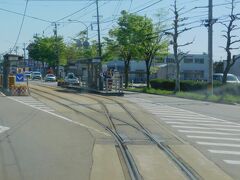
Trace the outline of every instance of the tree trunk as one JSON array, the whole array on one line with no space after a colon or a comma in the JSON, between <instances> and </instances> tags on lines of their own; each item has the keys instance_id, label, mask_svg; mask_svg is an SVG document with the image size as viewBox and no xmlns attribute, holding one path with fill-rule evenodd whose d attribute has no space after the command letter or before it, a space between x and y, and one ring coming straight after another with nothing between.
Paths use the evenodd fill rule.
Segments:
<instances>
[{"instance_id":1,"label":"tree trunk","mask_svg":"<svg viewBox=\"0 0 240 180\"><path fill-rule=\"evenodd\" d=\"M176 64L177 68L176 66L176 75L175 88L175 92L179 92L180 90L180 64L178 61Z\"/></svg>"},{"instance_id":2,"label":"tree trunk","mask_svg":"<svg viewBox=\"0 0 240 180\"><path fill-rule=\"evenodd\" d=\"M231 51L230 53L228 49L227 56L227 62L226 67L223 72L223 76L222 83L225 84L227 83L227 75L231 67Z\"/></svg>"},{"instance_id":3,"label":"tree trunk","mask_svg":"<svg viewBox=\"0 0 240 180\"><path fill-rule=\"evenodd\" d=\"M129 80L128 82L129 67L130 60L126 60L124 61L125 69L124 67L125 77L125 88L128 88L128 84Z\"/></svg>"},{"instance_id":4,"label":"tree trunk","mask_svg":"<svg viewBox=\"0 0 240 180\"><path fill-rule=\"evenodd\" d=\"M147 88L150 88L150 73L149 60L145 60L146 65L146 69L147 81Z\"/></svg>"}]
</instances>

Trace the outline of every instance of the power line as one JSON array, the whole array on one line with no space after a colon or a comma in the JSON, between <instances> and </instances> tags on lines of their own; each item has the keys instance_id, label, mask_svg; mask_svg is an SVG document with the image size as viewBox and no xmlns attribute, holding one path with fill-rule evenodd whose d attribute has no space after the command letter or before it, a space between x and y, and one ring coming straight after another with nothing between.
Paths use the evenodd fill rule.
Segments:
<instances>
[{"instance_id":1,"label":"power line","mask_svg":"<svg viewBox=\"0 0 240 180\"><path fill-rule=\"evenodd\" d=\"M22 16L23 16L37 20L50 23L52 22L50 21L36 17L30 16L25 14L25 15L21 13L17 12L2 8L0 8L1 11L4 11L9 13L16 14Z\"/></svg>"},{"instance_id":2,"label":"power line","mask_svg":"<svg viewBox=\"0 0 240 180\"><path fill-rule=\"evenodd\" d=\"M70 17L80 12L81 11L82 11L88 8L92 5L96 3L94 2L91 3L84 7L79 10L76 11L66 16L55 21L56 22L58 22L65 19Z\"/></svg>"},{"instance_id":3,"label":"power line","mask_svg":"<svg viewBox=\"0 0 240 180\"><path fill-rule=\"evenodd\" d=\"M21 32L23 27L24 22L26 13L29 0L26 0L26 2L23 15L22 20L18 34L16 40L12 49L10 53L12 53L13 49L15 49L16 46L20 37Z\"/></svg>"}]
</instances>

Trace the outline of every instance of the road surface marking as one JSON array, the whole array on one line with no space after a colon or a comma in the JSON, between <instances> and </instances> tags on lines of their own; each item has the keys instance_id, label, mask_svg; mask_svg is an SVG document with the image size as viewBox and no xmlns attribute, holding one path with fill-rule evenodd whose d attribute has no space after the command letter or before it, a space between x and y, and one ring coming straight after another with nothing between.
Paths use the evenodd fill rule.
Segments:
<instances>
[{"instance_id":1,"label":"road surface marking","mask_svg":"<svg viewBox=\"0 0 240 180\"><path fill-rule=\"evenodd\" d=\"M223 132L216 132L202 131L197 131L183 130L179 129L181 130L178 130L178 132L186 133L201 134L209 134L224 135L228 135L239 136L240 134L225 133Z\"/></svg>"},{"instance_id":2,"label":"road surface marking","mask_svg":"<svg viewBox=\"0 0 240 180\"><path fill-rule=\"evenodd\" d=\"M240 126L239 125L231 124L233 125L225 124L213 124L205 123L207 124L200 123L196 123L193 125L200 126L212 126L216 127L214 126L223 127L227 127L240 128ZM181 122L176 122L172 121L174 122L166 122L164 123L171 124L179 124L186 125L190 125L192 124L185 122L187 123Z\"/></svg>"},{"instance_id":3,"label":"road surface marking","mask_svg":"<svg viewBox=\"0 0 240 180\"><path fill-rule=\"evenodd\" d=\"M9 127L0 126L0 133L2 133L10 129Z\"/></svg>"},{"instance_id":4,"label":"road surface marking","mask_svg":"<svg viewBox=\"0 0 240 180\"><path fill-rule=\"evenodd\" d=\"M216 137L202 136L193 136L187 135L188 138L197 139L205 139L216 140L220 140L235 141L240 141L240 138L230 138L220 137Z\"/></svg>"},{"instance_id":5,"label":"road surface marking","mask_svg":"<svg viewBox=\"0 0 240 180\"><path fill-rule=\"evenodd\" d=\"M7 96L1 92L0 91L0 95L4 97Z\"/></svg>"},{"instance_id":6,"label":"road surface marking","mask_svg":"<svg viewBox=\"0 0 240 180\"><path fill-rule=\"evenodd\" d=\"M201 119L197 119L195 118L194 120L190 119L180 118L174 119L176 118L172 119L171 119L163 117L162 119L161 117L162 120L167 121L174 121L178 120L176 121L189 122L199 122L197 123L206 122L214 122L215 124L215 122L219 123L234 124L232 122L228 122L223 120L220 121L216 120L210 120L206 119L206 120Z\"/></svg>"},{"instance_id":7,"label":"road surface marking","mask_svg":"<svg viewBox=\"0 0 240 180\"><path fill-rule=\"evenodd\" d=\"M210 152L216 154L222 154L235 155L240 155L240 152L238 151L231 151L217 150L207 150Z\"/></svg>"},{"instance_id":8,"label":"road surface marking","mask_svg":"<svg viewBox=\"0 0 240 180\"><path fill-rule=\"evenodd\" d=\"M95 130L93 131L97 132L101 134L104 134L106 136L111 136L110 134L106 133L92 127L85 125L85 124L74 121L68 118L57 114L53 112L48 111L43 109L38 108L24 102L11 97L7 97L10 99L23 104L27 106L31 107L35 109L40 110L47 113L59 118L64 120L73 124L78 125L82 127L84 127L90 130Z\"/></svg>"},{"instance_id":9,"label":"road surface marking","mask_svg":"<svg viewBox=\"0 0 240 180\"><path fill-rule=\"evenodd\" d=\"M210 130L214 130L227 131L231 131L240 132L240 129L231 129L221 128L209 127L211 128L206 127L202 127L188 126L177 126L179 125L175 126L177 125L173 125L171 126L175 128L190 129L197 129Z\"/></svg>"},{"instance_id":10,"label":"road surface marking","mask_svg":"<svg viewBox=\"0 0 240 180\"><path fill-rule=\"evenodd\" d=\"M225 163L233 165L240 165L240 161L228 160L223 160Z\"/></svg>"},{"instance_id":11,"label":"road surface marking","mask_svg":"<svg viewBox=\"0 0 240 180\"><path fill-rule=\"evenodd\" d=\"M240 147L240 144L233 144L223 143L219 143L205 142L196 142L197 144L211 146L217 146L232 147Z\"/></svg>"}]
</instances>

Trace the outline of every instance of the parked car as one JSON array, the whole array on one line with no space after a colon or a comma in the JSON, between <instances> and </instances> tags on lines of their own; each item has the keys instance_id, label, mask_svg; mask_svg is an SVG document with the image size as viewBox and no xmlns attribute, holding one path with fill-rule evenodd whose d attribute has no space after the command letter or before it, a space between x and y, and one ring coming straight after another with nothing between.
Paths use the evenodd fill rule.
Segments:
<instances>
[{"instance_id":1,"label":"parked car","mask_svg":"<svg viewBox=\"0 0 240 180\"><path fill-rule=\"evenodd\" d=\"M42 76L40 72L34 71L36 72L32 72L32 80L39 79L37 80L42 80Z\"/></svg>"},{"instance_id":2,"label":"parked car","mask_svg":"<svg viewBox=\"0 0 240 180\"><path fill-rule=\"evenodd\" d=\"M44 79L45 79L46 83L47 81L54 82L56 81L56 76L53 74L47 74Z\"/></svg>"},{"instance_id":3,"label":"parked car","mask_svg":"<svg viewBox=\"0 0 240 180\"><path fill-rule=\"evenodd\" d=\"M80 85L80 81L79 80L74 74L75 73L68 73L64 80L64 83L68 85Z\"/></svg>"},{"instance_id":4,"label":"parked car","mask_svg":"<svg viewBox=\"0 0 240 180\"><path fill-rule=\"evenodd\" d=\"M227 74L227 83L240 83L239 79L233 74ZM213 74L213 80L222 82L223 77L223 73L217 73Z\"/></svg>"}]
</instances>

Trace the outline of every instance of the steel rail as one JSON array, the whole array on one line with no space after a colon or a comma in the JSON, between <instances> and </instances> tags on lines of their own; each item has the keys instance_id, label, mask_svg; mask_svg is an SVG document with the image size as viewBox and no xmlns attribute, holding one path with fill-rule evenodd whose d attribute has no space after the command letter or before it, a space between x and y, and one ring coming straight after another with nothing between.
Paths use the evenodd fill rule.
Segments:
<instances>
[{"instance_id":1,"label":"steel rail","mask_svg":"<svg viewBox=\"0 0 240 180\"><path fill-rule=\"evenodd\" d=\"M124 109L130 116L142 129L145 135L152 141L161 149L172 159L185 174L190 180L196 180L200 179L196 172L191 169L187 166L175 156L173 152L165 145L157 140L147 128L145 128L143 124L137 120L135 116L121 103L116 100L115 100L111 98L105 97L105 99L108 99L116 103Z\"/></svg>"},{"instance_id":2,"label":"steel rail","mask_svg":"<svg viewBox=\"0 0 240 180\"><path fill-rule=\"evenodd\" d=\"M50 100L62 105L63 106L76 112L77 113L79 113L92 120L102 127L111 134L115 141L117 143L126 165L129 173L130 178L133 180L141 180L142 178L135 164L130 152L129 152L122 139L116 132L104 124L95 119L88 115L75 109L70 106L56 100L52 98L50 98L37 92L33 92L33 93ZM50 94L54 96L62 99L62 97L60 97L54 94ZM43 93L49 94L49 92L42 91L40 90ZM110 113L106 114L106 117L110 118L108 114ZM34 88L30 88L33 89L40 91L38 89ZM69 100L67 101L71 102L73 101ZM110 121L112 121L111 118Z\"/></svg>"},{"instance_id":3,"label":"steel rail","mask_svg":"<svg viewBox=\"0 0 240 180\"><path fill-rule=\"evenodd\" d=\"M147 128L145 128L143 124L137 120L135 116L121 103L118 101L111 98L105 97L104 98L112 101L116 103L124 109L134 121L135 122L141 127L139 128L132 124L126 122L122 120L119 120L127 124L143 133L146 136L153 142L171 158L174 163L176 163L178 166L185 174L190 180L196 180L200 179L196 172L190 168L177 158L171 150L171 149L162 143L157 140ZM85 95L83 96L94 100L101 104L103 107L104 105L104 112L101 112L93 108L89 107L90 109L100 113L108 113L109 119L111 116L108 111L107 108L102 101L96 99L87 95ZM72 101L66 98L64 98L65 100L73 102L77 104L82 105L74 101ZM98 97L103 98L102 96L96 95L94 96ZM115 126L113 122L111 123L113 123L112 127ZM109 123L111 121L113 121L108 119ZM48 88L49 87L43 86L44 87ZM55 96L57 95L53 94L51 94ZM114 118L118 120L120 119ZM62 98L64 97L59 97Z\"/></svg>"}]
</instances>

